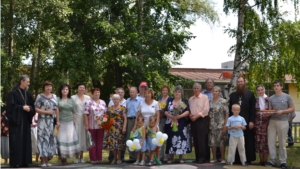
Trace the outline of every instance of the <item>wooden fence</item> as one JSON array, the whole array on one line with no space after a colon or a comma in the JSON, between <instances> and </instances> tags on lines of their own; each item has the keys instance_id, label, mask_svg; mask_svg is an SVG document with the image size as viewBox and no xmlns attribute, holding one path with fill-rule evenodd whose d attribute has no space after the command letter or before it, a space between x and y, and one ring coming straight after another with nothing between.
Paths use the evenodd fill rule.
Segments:
<instances>
[{"instance_id":1,"label":"wooden fence","mask_svg":"<svg viewBox=\"0 0 300 169\"><path fill-rule=\"evenodd\" d=\"M300 143L300 122L293 122L292 125L292 135L294 143Z\"/></svg>"}]
</instances>

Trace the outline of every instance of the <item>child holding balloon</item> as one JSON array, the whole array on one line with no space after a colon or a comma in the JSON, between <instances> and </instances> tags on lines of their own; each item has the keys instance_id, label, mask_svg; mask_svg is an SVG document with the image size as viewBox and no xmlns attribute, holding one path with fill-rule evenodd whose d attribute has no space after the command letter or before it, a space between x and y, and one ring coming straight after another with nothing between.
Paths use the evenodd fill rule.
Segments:
<instances>
[{"instance_id":1,"label":"child holding balloon","mask_svg":"<svg viewBox=\"0 0 300 169\"><path fill-rule=\"evenodd\" d=\"M146 144L147 144L146 148L148 151L150 155L150 162L146 165L150 166L153 165L153 160L155 151L154 151L156 148L158 146L152 143L152 139L156 137L156 133L158 132L158 128L156 124L156 120L157 120L156 116L150 116L149 121L149 126L147 128L147 135Z\"/></svg>"},{"instance_id":2,"label":"child holding balloon","mask_svg":"<svg viewBox=\"0 0 300 169\"><path fill-rule=\"evenodd\" d=\"M137 129L136 134L137 132L136 139L138 139L140 141L141 149L135 151L137 151L137 161L134 163L132 164L137 165L145 165L145 159L146 143L145 137L146 135L146 130L144 126L144 117L142 116L138 116L137 119ZM142 157L142 159L139 163L140 157L141 155Z\"/></svg>"}]
</instances>

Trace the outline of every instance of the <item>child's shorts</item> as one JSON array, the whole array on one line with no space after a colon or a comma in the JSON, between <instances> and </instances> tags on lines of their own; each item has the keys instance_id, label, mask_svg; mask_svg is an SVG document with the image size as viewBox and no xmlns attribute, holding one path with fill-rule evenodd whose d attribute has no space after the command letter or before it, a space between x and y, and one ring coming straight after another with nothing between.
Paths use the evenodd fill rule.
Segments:
<instances>
[{"instance_id":1,"label":"child's shorts","mask_svg":"<svg viewBox=\"0 0 300 169\"><path fill-rule=\"evenodd\" d=\"M137 150L135 151L137 152L141 152L139 151L144 152L146 151L146 147L147 141L145 138L143 146L141 146L141 149ZM142 139L139 139L139 140L141 144Z\"/></svg>"},{"instance_id":2,"label":"child's shorts","mask_svg":"<svg viewBox=\"0 0 300 169\"><path fill-rule=\"evenodd\" d=\"M147 138L146 141L147 139L146 143L147 141L147 145L146 149L152 151L156 149L157 145L154 145L152 142L152 138Z\"/></svg>"}]
</instances>

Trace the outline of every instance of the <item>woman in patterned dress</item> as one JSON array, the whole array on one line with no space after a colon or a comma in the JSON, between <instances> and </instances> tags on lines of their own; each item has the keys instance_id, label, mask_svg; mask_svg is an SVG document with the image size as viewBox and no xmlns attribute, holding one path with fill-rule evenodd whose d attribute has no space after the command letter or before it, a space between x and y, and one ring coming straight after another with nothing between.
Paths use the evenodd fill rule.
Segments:
<instances>
[{"instance_id":1,"label":"woman in patterned dress","mask_svg":"<svg viewBox=\"0 0 300 169\"><path fill-rule=\"evenodd\" d=\"M122 163L121 156L121 150L125 150L125 137L127 122L126 108L125 107L120 105L120 97L117 93L112 96L112 100L114 104L114 105L109 107L107 113L110 117L114 119L115 121L109 131L109 135L108 136L106 145L109 150L113 152L114 158L114 160L110 163L113 164L120 164Z\"/></svg>"},{"instance_id":2,"label":"woman in patterned dress","mask_svg":"<svg viewBox=\"0 0 300 169\"><path fill-rule=\"evenodd\" d=\"M210 109L209 113L210 121L209 129L209 133L208 137L209 143L208 143L212 150L213 156L213 160L209 161L212 163L217 162L216 153L216 147L220 147L221 159L222 159L221 163L226 163L225 158L225 149L228 144L228 137L226 129L226 124L228 119L229 113L227 102L225 99L221 98L220 99L221 89L217 86L216 85L213 89L213 97L209 102Z\"/></svg>"},{"instance_id":3,"label":"woman in patterned dress","mask_svg":"<svg viewBox=\"0 0 300 169\"><path fill-rule=\"evenodd\" d=\"M99 88L95 88L91 90L92 95L92 99L87 101L85 104L84 114L85 124L85 129L90 132L93 140L95 144L95 146L89 149L89 151L90 159L91 163L99 163L102 159L102 150L104 133L104 129L100 128L97 123L96 119L97 115L99 117L103 115L106 111L107 110L106 105L104 101L100 99L100 90Z\"/></svg>"},{"instance_id":4,"label":"woman in patterned dress","mask_svg":"<svg viewBox=\"0 0 300 169\"><path fill-rule=\"evenodd\" d=\"M189 111L188 101L186 99L182 98L183 94L183 91L181 87L178 86L174 88L174 99L170 99L167 103L165 111L165 115L167 116L165 131L168 136L168 138L166 144L166 154L169 154L170 159L166 162L168 163L172 163L174 159L174 154L180 155L179 156L179 161L180 163L184 163L183 158L183 154L186 154L191 152L190 134L189 135L188 126L188 122L186 117L188 117L190 112ZM178 120L178 131L176 132L172 131L172 125L171 123L177 122ZM177 115L174 114L174 109L179 109L180 113Z\"/></svg>"},{"instance_id":5,"label":"woman in patterned dress","mask_svg":"<svg viewBox=\"0 0 300 169\"><path fill-rule=\"evenodd\" d=\"M267 129L269 124L271 114L267 113L260 113L260 110L268 110L269 108L269 99L265 93L265 89L262 85L258 85L256 88L256 93L257 91L258 98L256 98L256 106L255 104L256 111L255 122L254 120L255 126L254 124L256 152L259 153L260 159L260 164L263 165L267 162L269 150L268 149Z\"/></svg>"},{"instance_id":6,"label":"woman in patterned dress","mask_svg":"<svg viewBox=\"0 0 300 169\"><path fill-rule=\"evenodd\" d=\"M85 163L84 159L83 158L83 152L87 151L86 140L86 133L84 123L84 114L85 102L89 100L90 100L90 96L84 94L86 89L86 88L85 84L81 83L80 82L77 86L77 95L74 95L70 98L72 98L75 104L75 108L74 119L75 128L78 136L80 148L81 153L80 154L74 161L75 164L79 162L80 161L81 163Z\"/></svg>"},{"instance_id":7,"label":"woman in patterned dress","mask_svg":"<svg viewBox=\"0 0 300 169\"><path fill-rule=\"evenodd\" d=\"M57 115L57 99L56 95L51 93L52 91L52 82L48 81L45 81L43 85L44 93L38 95L35 102L35 107L36 111L38 114L37 137L37 145L38 153L41 158L41 167L50 166L52 165L48 163L48 158L50 158L55 154L56 150L56 142L54 137L53 134L54 127L53 126L54 120L53 116ZM59 126L59 123L55 124ZM58 116L55 117L58 118Z\"/></svg>"},{"instance_id":8,"label":"woman in patterned dress","mask_svg":"<svg viewBox=\"0 0 300 169\"><path fill-rule=\"evenodd\" d=\"M65 84L61 85L61 86L59 90L58 107L58 112L60 127L58 131L57 142L58 140L59 150L59 164L63 164L63 165L67 164L67 158L77 157L80 153L80 148L77 134L75 128L73 119L73 115L75 112L74 106L74 102L71 98L71 89L69 85Z\"/></svg>"},{"instance_id":9,"label":"woman in patterned dress","mask_svg":"<svg viewBox=\"0 0 300 169\"><path fill-rule=\"evenodd\" d=\"M1 113L1 117L0 122L1 120L1 156L3 160L4 158L4 164L8 164L9 154L9 121L6 115L6 111L5 111Z\"/></svg>"}]
</instances>

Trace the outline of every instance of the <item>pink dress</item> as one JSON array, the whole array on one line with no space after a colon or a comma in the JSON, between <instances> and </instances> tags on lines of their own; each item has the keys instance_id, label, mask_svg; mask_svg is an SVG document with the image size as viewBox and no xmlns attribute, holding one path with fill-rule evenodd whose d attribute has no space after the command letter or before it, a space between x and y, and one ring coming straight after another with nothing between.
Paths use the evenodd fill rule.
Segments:
<instances>
[{"instance_id":1,"label":"pink dress","mask_svg":"<svg viewBox=\"0 0 300 169\"><path fill-rule=\"evenodd\" d=\"M266 153L270 152L268 150L267 130L271 116L267 116L266 114L262 113L260 113L259 99L257 97L256 99L256 106L255 104L256 111L255 122L254 120L255 142L256 152L259 153ZM269 98L267 96L265 99L265 110L268 110L269 108L269 101L268 103Z\"/></svg>"}]
</instances>

